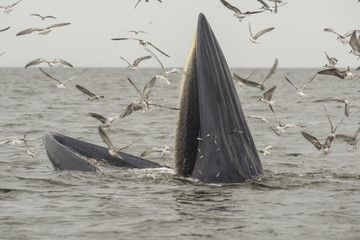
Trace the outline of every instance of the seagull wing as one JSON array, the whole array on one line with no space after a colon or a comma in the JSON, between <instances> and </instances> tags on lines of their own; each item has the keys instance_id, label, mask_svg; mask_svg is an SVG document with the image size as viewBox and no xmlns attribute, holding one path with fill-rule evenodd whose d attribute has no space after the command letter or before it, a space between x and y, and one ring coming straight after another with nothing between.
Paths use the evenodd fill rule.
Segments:
<instances>
[{"instance_id":1,"label":"seagull wing","mask_svg":"<svg viewBox=\"0 0 360 240\"><path fill-rule=\"evenodd\" d=\"M96 113L90 113L92 112L88 113L89 116L90 114L90 116L95 118L101 122L101 123L105 123L107 122L107 118L106 118L101 115Z\"/></svg>"},{"instance_id":2,"label":"seagull wing","mask_svg":"<svg viewBox=\"0 0 360 240\"><path fill-rule=\"evenodd\" d=\"M161 152L161 150L155 147L150 148L144 149L146 150L142 152L140 156L141 157L143 157L150 154L154 152Z\"/></svg>"},{"instance_id":3,"label":"seagull wing","mask_svg":"<svg viewBox=\"0 0 360 240\"><path fill-rule=\"evenodd\" d=\"M268 28L260 31L254 36L254 39L256 39L260 37L262 35L268 32L273 30L274 28L275 27L270 27L272 28Z\"/></svg>"},{"instance_id":4,"label":"seagull wing","mask_svg":"<svg viewBox=\"0 0 360 240\"><path fill-rule=\"evenodd\" d=\"M327 117L331 127L331 133L335 133L332 122L331 121L330 116L324 104L323 106L325 111L327 115Z\"/></svg>"},{"instance_id":5,"label":"seagull wing","mask_svg":"<svg viewBox=\"0 0 360 240\"><path fill-rule=\"evenodd\" d=\"M42 58L37 58L39 59L36 59L28 63L25 67L26 68L33 65L37 65L43 62L49 63L48 62L46 59Z\"/></svg>"},{"instance_id":6,"label":"seagull wing","mask_svg":"<svg viewBox=\"0 0 360 240\"><path fill-rule=\"evenodd\" d=\"M269 5L268 5L262 0L258 0L258 2L259 2L267 9L269 9Z\"/></svg>"},{"instance_id":7,"label":"seagull wing","mask_svg":"<svg viewBox=\"0 0 360 240\"><path fill-rule=\"evenodd\" d=\"M123 112L121 113L120 118L123 118L130 115L133 112L139 110L143 109L142 108L140 104L136 102L132 102L134 103L129 104Z\"/></svg>"},{"instance_id":8,"label":"seagull wing","mask_svg":"<svg viewBox=\"0 0 360 240\"><path fill-rule=\"evenodd\" d=\"M81 72L71 77L65 81L63 82L65 83L78 77L87 71L88 69L87 68L85 69Z\"/></svg>"},{"instance_id":9,"label":"seagull wing","mask_svg":"<svg viewBox=\"0 0 360 240\"><path fill-rule=\"evenodd\" d=\"M252 33L250 22L249 23L249 29L250 37L254 39L255 39L255 38Z\"/></svg>"},{"instance_id":10,"label":"seagull wing","mask_svg":"<svg viewBox=\"0 0 360 240\"><path fill-rule=\"evenodd\" d=\"M35 31L42 31L42 29L38 28L30 28L26 29L17 33L16 36L19 36L29 34Z\"/></svg>"},{"instance_id":11,"label":"seagull wing","mask_svg":"<svg viewBox=\"0 0 360 240\"><path fill-rule=\"evenodd\" d=\"M81 86L76 84L76 88L82 92L83 93L91 97L97 96L96 95L87 89Z\"/></svg>"},{"instance_id":12,"label":"seagull wing","mask_svg":"<svg viewBox=\"0 0 360 240\"><path fill-rule=\"evenodd\" d=\"M168 57L170 57L170 56L155 46L151 43L150 42L146 42L153 47L158 51L164 55Z\"/></svg>"},{"instance_id":13,"label":"seagull wing","mask_svg":"<svg viewBox=\"0 0 360 240\"><path fill-rule=\"evenodd\" d=\"M276 59L272 67L272 68L268 74L265 78L262 84L264 86L265 86L270 78L275 72L277 68L278 63L278 59L276 57Z\"/></svg>"},{"instance_id":14,"label":"seagull wing","mask_svg":"<svg viewBox=\"0 0 360 240\"><path fill-rule=\"evenodd\" d=\"M263 94L264 99L268 100L269 102L272 98L272 96L276 88L276 86L274 86L272 87Z\"/></svg>"},{"instance_id":15,"label":"seagull wing","mask_svg":"<svg viewBox=\"0 0 360 240\"><path fill-rule=\"evenodd\" d=\"M49 15L44 17L45 18L51 18L56 19L56 17Z\"/></svg>"},{"instance_id":16,"label":"seagull wing","mask_svg":"<svg viewBox=\"0 0 360 240\"><path fill-rule=\"evenodd\" d=\"M44 18L39 14L30 14L30 16L37 16L41 18Z\"/></svg>"},{"instance_id":17,"label":"seagull wing","mask_svg":"<svg viewBox=\"0 0 360 240\"><path fill-rule=\"evenodd\" d=\"M129 77L127 78L128 80L135 89L139 94L142 99L144 100L145 99L143 95L140 90L130 78Z\"/></svg>"},{"instance_id":18,"label":"seagull wing","mask_svg":"<svg viewBox=\"0 0 360 240\"><path fill-rule=\"evenodd\" d=\"M318 139L311 135L303 131L301 131L301 133L305 139L309 141L311 143L319 150L321 150L321 145Z\"/></svg>"},{"instance_id":19,"label":"seagull wing","mask_svg":"<svg viewBox=\"0 0 360 240\"><path fill-rule=\"evenodd\" d=\"M103 141L108 147L110 149L115 150L115 148L111 141L110 140L108 136L105 132L101 127L98 127L98 130L101 137Z\"/></svg>"},{"instance_id":20,"label":"seagull wing","mask_svg":"<svg viewBox=\"0 0 360 240\"><path fill-rule=\"evenodd\" d=\"M14 7L16 5L21 1L23 0L20 0L14 3L15 4L10 5L10 7Z\"/></svg>"},{"instance_id":21,"label":"seagull wing","mask_svg":"<svg viewBox=\"0 0 360 240\"><path fill-rule=\"evenodd\" d=\"M153 57L154 55L154 57L159 63L164 73L165 73L165 69L162 63L159 59L150 49L146 48L144 49L147 50Z\"/></svg>"},{"instance_id":22,"label":"seagull wing","mask_svg":"<svg viewBox=\"0 0 360 240\"><path fill-rule=\"evenodd\" d=\"M341 73L338 69L334 68L330 69L328 69L322 70L318 72L317 73L317 74L330 75L338 77L344 79L346 74Z\"/></svg>"},{"instance_id":23,"label":"seagull wing","mask_svg":"<svg viewBox=\"0 0 360 240\"><path fill-rule=\"evenodd\" d=\"M331 32L337 35L342 38L343 36L336 32L334 32L336 31L331 28L325 28L324 31L327 32Z\"/></svg>"},{"instance_id":24,"label":"seagull wing","mask_svg":"<svg viewBox=\"0 0 360 240\"><path fill-rule=\"evenodd\" d=\"M287 82L291 84L296 90L300 92L301 90L296 86L285 76L284 76Z\"/></svg>"},{"instance_id":25,"label":"seagull wing","mask_svg":"<svg viewBox=\"0 0 360 240\"><path fill-rule=\"evenodd\" d=\"M349 44L354 52L359 52L360 50L360 45L358 40L356 36L356 31L352 31L354 32L352 33L349 41Z\"/></svg>"},{"instance_id":26,"label":"seagull wing","mask_svg":"<svg viewBox=\"0 0 360 240\"><path fill-rule=\"evenodd\" d=\"M354 140L357 139L358 136L360 132L360 126L354 134L353 137Z\"/></svg>"},{"instance_id":27,"label":"seagull wing","mask_svg":"<svg viewBox=\"0 0 360 240\"><path fill-rule=\"evenodd\" d=\"M130 147L131 146L135 144L141 140L141 138L138 139L132 143L129 144L123 147L119 147L114 150L117 152Z\"/></svg>"},{"instance_id":28,"label":"seagull wing","mask_svg":"<svg viewBox=\"0 0 360 240\"><path fill-rule=\"evenodd\" d=\"M179 108L173 107L169 107L162 105L153 103L149 103L148 105L155 106L166 109L173 110L179 110Z\"/></svg>"},{"instance_id":29,"label":"seagull wing","mask_svg":"<svg viewBox=\"0 0 360 240\"><path fill-rule=\"evenodd\" d=\"M11 26L8 27L0 30L0 32L6 31L6 30L10 29Z\"/></svg>"},{"instance_id":30,"label":"seagull wing","mask_svg":"<svg viewBox=\"0 0 360 240\"><path fill-rule=\"evenodd\" d=\"M317 74L317 72L312 78L307 81L302 85L301 90L304 91L307 86L313 81Z\"/></svg>"},{"instance_id":31,"label":"seagull wing","mask_svg":"<svg viewBox=\"0 0 360 240\"><path fill-rule=\"evenodd\" d=\"M130 67L132 66L131 63L124 58L123 57L119 57L126 62Z\"/></svg>"},{"instance_id":32,"label":"seagull wing","mask_svg":"<svg viewBox=\"0 0 360 240\"><path fill-rule=\"evenodd\" d=\"M55 24L51 25L45 29L50 29L51 28L63 26L69 25L72 23L58 23L60 24Z\"/></svg>"},{"instance_id":33,"label":"seagull wing","mask_svg":"<svg viewBox=\"0 0 360 240\"><path fill-rule=\"evenodd\" d=\"M241 11L237 8L232 5L224 0L220 0L223 5L229 9L235 12L236 13L241 13Z\"/></svg>"},{"instance_id":34,"label":"seagull wing","mask_svg":"<svg viewBox=\"0 0 360 240\"><path fill-rule=\"evenodd\" d=\"M347 135L341 134L336 134L335 137L336 140L343 142L348 142L353 140L353 137Z\"/></svg>"},{"instance_id":35,"label":"seagull wing","mask_svg":"<svg viewBox=\"0 0 360 240\"><path fill-rule=\"evenodd\" d=\"M248 15L251 14L255 14L265 12L263 11L251 11L253 12L248 11L244 13Z\"/></svg>"},{"instance_id":36,"label":"seagull wing","mask_svg":"<svg viewBox=\"0 0 360 240\"><path fill-rule=\"evenodd\" d=\"M63 83L59 80L53 77L42 69L42 68L39 67L39 70L46 76L58 82L58 83L62 84Z\"/></svg>"},{"instance_id":37,"label":"seagull wing","mask_svg":"<svg viewBox=\"0 0 360 240\"><path fill-rule=\"evenodd\" d=\"M59 58L55 58L53 61L54 64L59 63L66 65L72 68L73 68L73 65L68 62L64 60Z\"/></svg>"},{"instance_id":38,"label":"seagull wing","mask_svg":"<svg viewBox=\"0 0 360 240\"><path fill-rule=\"evenodd\" d=\"M149 97L151 91L156 82L156 79L158 78L154 77L145 85L145 86L143 90L142 97L143 95L143 100L147 100Z\"/></svg>"},{"instance_id":39,"label":"seagull wing","mask_svg":"<svg viewBox=\"0 0 360 240\"><path fill-rule=\"evenodd\" d=\"M234 80L249 86L254 87L258 87L261 85L257 83L246 79L241 77L235 73L233 73L233 78Z\"/></svg>"},{"instance_id":40,"label":"seagull wing","mask_svg":"<svg viewBox=\"0 0 360 240\"><path fill-rule=\"evenodd\" d=\"M142 0L138 0L138 1L134 7L134 10L137 6L141 1Z\"/></svg>"},{"instance_id":41,"label":"seagull wing","mask_svg":"<svg viewBox=\"0 0 360 240\"><path fill-rule=\"evenodd\" d=\"M151 56L146 56L138 58L134 61L133 65L135 66L138 66L139 63L144 60L151 58Z\"/></svg>"}]
</instances>

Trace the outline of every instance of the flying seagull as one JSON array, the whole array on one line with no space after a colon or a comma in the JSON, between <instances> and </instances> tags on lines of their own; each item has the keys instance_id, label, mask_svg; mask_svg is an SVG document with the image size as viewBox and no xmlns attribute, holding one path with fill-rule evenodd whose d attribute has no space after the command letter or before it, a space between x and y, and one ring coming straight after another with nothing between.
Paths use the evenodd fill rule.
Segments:
<instances>
[{"instance_id":1,"label":"flying seagull","mask_svg":"<svg viewBox=\"0 0 360 240\"><path fill-rule=\"evenodd\" d=\"M259 101L269 104L270 109L275 103L275 102L276 101L272 100L272 96L276 88L276 86L271 87L270 89L263 93L263 98L258 99L258 101Z\"/></svg>"},{"instance_id":2,"label":"flying seagull","mask_svg":"<svg viewBox=\"0 0 360 240\"><path fill-rule=\"evenodd\" d=\"M345 105L345 116L348 117L350 113L350 102L347 100L343 98L335 97L330 97L326 98L313 101L315 102L327 102L334 101L342 103L346 104Z\"/></svg>"},{"instance_id":3,"label":"flying seagull","mask_svg":"<svg viewBox=\"0 0 360 240\"><path fill-rule=\"evenodd\" d=\"M124 58L122 56L121 59L124 60L128 65L127 69L128 68L134 70L139 70L138 66L140 62L144 61L143 60L149 59L152 57L150 56L143 56L145 57L140 57L134 60L133 64L132 64Z\"/></svg>"},{"instance_id":4,"label":"flying seagull","mask_svg":"<svg viewBox=\"0 0 360 240\"><path fill-rule=\"evenodd\" d=\"M319 74L326 75L330 75L338 77L342 79L346 78L347 79L351 79L355 76L354 75L351 71L349 67L348 66L347 70L341 71L339 69L335 68L328 69L322 70L316 73Z\"/></svg>"},{"instance_id":5,"label":"flying seagull","mask_svg":"<svg viewBox=\"0 0 360 240\"><path fill-rule=\"evenodd\" d=\"M41 20L45 20L47 18L51 18L56 19L56 17L50 15L44 16L43 16L39 14L29 14L32 16L36 16L41 18Z\"/></svg>"},{"instance_id":6,"label":"flying seagull","mask_svg":"<svg viewBox=\"0 0 360 240\"><path fill-rule=\"evenodd\" d=\"M254 82L247 80L259 69L255 69L252 73L249 74L244 77L240 77L238 74L234 73L233 74L233 78L237 84L240 84L238 85L242 86L246 84L245 82L247 81L250 82L255 83L255 88L258 84Z\"/></svg>"},{"instance_id":7,"label":"flying seagull","mask_svg":"<svg viewBox=\"0 0 360 240\"><path fill-rule=\"evenodd\" d=\"M83 93L89 96L86 101L90 101L99 100L102 98L104 98L104 96L101 96L97 95L94 93L83 87L79 85L75 85L77 86L75 87Z\"/></svg>"},{"instance_id":8,"label":"flying seagull","mask_svg":"<svg viewBox=\"0 0 360 240\"><path fill-rule=\"evenodd\" d=\"M265 29L258 32L258 34L257 32L255 36L253 36L250 23L249 21L249 28L250 38L249 38L251 42L255 44L255 43L259 43L257 44L261 43L257 41L258 38L264 34L268 32L273 30L274 28L275 27L267 28Z\"/></svg>"},{"instance_id":9,"label":"flying seagull","mask_svg":"<svg viewBox=\"0 0 360 240\"><path fill-rule=\"evenodd\" d=\"M256 87L263 91L266 89L266 85L270 78L275 72L277 68L278 63L278 59L276 58L275 62L270 71L261 84L248 80L246 79L248 78L242 78L238 75L235 73L233 73L233 77L236 81L240 82L245 85L251 86L252 87Z\"/></svg>"},{"instance_id":10,"label":"flying seagull","mask_svg":"<svg viewBox=\"0 0 360 240\"><path fill-rule=\"evenodd\" d=\"M316 76L318 74L315 74L312 78L308 80L302 85L300 89L296 86L285 76L286 81L290 83L297 91L300 96L305 96L306 94L304 92L305 88L311 83Z\"/></svg>"},{"instance_id":11,"label":"flying seagull","mask_svg":"<svg viewBox=\"0 0 360 240\"><path fill-rule=\"evenodd\" d=\"M4 11L3 12L7 14L8 14L12 11L14 10L12 8L20 2L22 0L20 0L16 2L15 3L3 6L0 6L0 8L4 8Z\"/></svg>"},{"instance_id":12,"label":"flying seagull","mask_svg":"<svg viewBox=\"0 0 360 240\"><path fill-rule=\"evenodd\" d=\"M148 45L152 46L154 48L161 53L168 57L170 57L169 55L162 51L151 43L145 40L136 38L114 38L111 40L134 40L139 41L140 45L141 45L145 47Z\"/></svg>"},{"instance_id":13,"label":"flying seagull","mask_svg":"<svg viewBox=\"0 0 360 240\"><path fill-rule=\"evenodd\" d=\"M357 145L360 140L360 139L357 138L359 134L360 130L360 126L355 132L353 136L350 136L342 134L336 134L335 136L335 140L340 140L338 141L346 142L348 144L353 146L353 149L357 149Z\"/></svg>"},{"instance_id":14,"label":"flying seagull","mask_svg":"<svg viewBox=\"0 0 360 240\"><path fill-rule=\"evenodd\" d=\"M66 83L78 77L88 70L89 69L85 69L81 72L69 78L64 81L61 81L55 78L41 68L38 69L46 76L58 82L58 84L56 84L57 88L64 88L66 87Z\"/></svg>"},{"instance_id":15,"label":"flying seagull","mask_svg":"<svg viewBox=\"0 0 360 240\"><path fill-rule=\"evenodd\" d=\"M325 28L324 30L325 32L329 32L333 33L337 35L337 41L338 39L341 43L345 44L349 43L349 40L346 38L349 37L352 33L354 31L350 31L344 34L344 35L337 33L334 29L330 28Z\"/></svg>"},{"instance_id":16,"label":"flying seagull","mask_svg":"<svg viewBox=\"0 0 360 240\"><path fill-rule=\"evenodd\" d=\"M276 129L270 122L270 121L263 117L254 115L249 115L248 118L253 118L258 119L268 124L272 130L273 130L276 135L280 136L282 134L280 133L276 130Z\"/></svg>"},{"instance_id":17,"label":"flying seagull","mask_svg":"<svg viewBox=\"0 0 360 240\"><path fill-rule=\"evenodd\" d=\"M16 36L19 36L29 34L35 31L38 31L40 35L46 35L52 31L51 28L65 26L71 24L69 23L60 23L58 24L54 24L49 26L45 28L29 28L24 30L17 33Z\"/></svg>"},{"instance_id":18,"label":"flying seagull","mask_svg":"<svg viewBox=\"0 0 360 240\"><path fill-rule=\"evenodd\" d=\"M111 126L113 122L119 118L119 116L115 116L107 118L101 115L96 113L90 113L92 112L88 113L88 115L100 121L101 123L102 124L98 127L105 128L107 128Z\"/></svg>"},{"instance_id":19,"label":"flying seagull","mask_svg":"<svg viewBox=\"0 0 360 240\"><path fill-rule=\"evenodd\" d=\"M330 154L330 149L332 141L335 139L335 133L338 126L342 123L345 118L345 117L337 124L335 128L333 128L333 125L331 121L330 116L327 111L324 105L325 112L326 110L327 117L331 127L331 131L327 138L326 139L324 144L321 144L318 139L311 135L303 131L301 131L301 133L306 140L307 140L314 145L313 146L320 150L322 155L326 155Z\"/></svg>"},{"instance_id":20,"label":"flying seagull","mask_svg":"<svg viewBox=\"0 0 360 240\"><path fill-rule=\"evenodd\" d=\"M328 61L328 64L325 64L324 67L331 68L338 68L337 62L339 61L337 59L333 57L329 57L326 51L325 50L326 57Z\"/></svg>"},{"instance_id":21,"label":"flying seagull","mask_svg":"<svg viewBox=\"0 0 360 240\"><path fill-rule=\"evenodd\" d=\"M139 31L135 30L130 30L126 32L131 32L135 34L136 35L142 33L146 33L147 35L148 32L140 30Z\"/></svg>"},{"instance_id":22,"label":"flying seagull","mask_svg":"<svg viewBox=\"0 0 360 240\"><path fill-rule=\"evenodd\" d=\"M352 50L350 52L359 57L358 60L360 57L360 34L358 39L356 36L356 31L353 31L350 38L349 45L351 46Z\"/></svg>"},{"instance_id":23,"label":"flying seagull","mask_svg":"<svg viewBox=\"0 0 360 240\"><path fill-rule=\"evenodd\" d=\"M59 58L55 58L53 61L49 61L44 58L40 58L36 59L28 63L25 67L26 68L33 65L37 65L41 63L45 62L47 63L49 67L53 67L58 63L62 63L60 64L66 65L72 68L73 68L73 65L68 62L64 60Z\"/></svg>"},{"instance_id":24,"label":"flying seagull","mask_svg":"<svg viewBox=\"0 0 360 240\"><path fill-rule=\"evenodd\" d=\"M234 16L238 18L240 22L247 16L249 16L253 14L264 12L265 11L255 11L251 12L247 11L248 12L242 12L237 8L230 4L224 0L220 0L223 5L234 12Z\"/></svg>"},{"instance_id":25,"label":"flying seagull","mask_svg":"<svg viewBox=\"0 0 360 240\"><path fill-rule=\"evenodd\" d=\"M138 1L134 7L134 10L137 6L137 5L143 0L138 0ZM162 3L162 0L157 0L161 3ZM145 0L145 2L149 2L149 0Z\"/></svg>"}]
</instances>

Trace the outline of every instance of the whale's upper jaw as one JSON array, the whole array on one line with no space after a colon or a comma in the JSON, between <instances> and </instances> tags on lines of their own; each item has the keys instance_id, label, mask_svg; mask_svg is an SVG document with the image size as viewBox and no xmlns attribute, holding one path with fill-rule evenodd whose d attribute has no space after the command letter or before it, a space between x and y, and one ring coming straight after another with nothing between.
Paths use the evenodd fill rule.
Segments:
<instances>
[{"instance_id":1,"label":"whale's upper jaw","mask_svg":"<svg viewBox=\"0 0 360 240\"><path fill-rule=\"evenodd\" d=\"M243 182L259 177L263 172L262 165L245 118L228 66L217 41L204 15L200 14L198 20L198 26L185 68L187 74L183 77L179 103L179 115L175 137L175 152L174 156L175 172L181 176L190 176L204 182L226 183Z\"/></svg>"}]
</instances>

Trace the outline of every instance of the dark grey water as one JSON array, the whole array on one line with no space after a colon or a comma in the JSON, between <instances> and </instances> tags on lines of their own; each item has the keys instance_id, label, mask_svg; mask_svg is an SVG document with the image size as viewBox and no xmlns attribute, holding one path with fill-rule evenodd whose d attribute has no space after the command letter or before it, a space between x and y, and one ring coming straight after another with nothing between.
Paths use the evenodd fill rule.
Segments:
<instances>
[{"instance_id":1,"label":"dark grey water","mask_svg":"<svg viewBox=\"0 0 360 240\"><path fill-rule=\"evenodd\" d=\"M272 144L271 156L260 156L266 173L260 182L229 185L203 184L174 177L171 170L163 169L118 171L98 173L54 171L43 148L36 149L36 156L33 158L25 153L27 148L33 149L41 144L41 140L29 141L29 148L23 144L0 146L0 229L1 239L217 239L360 239L360 152L343 143L333 142L331 155L324 157L300 135L300 128L289 129L280 137L276 136L265 123L250 118L249 125L258 148ZM120 69L91 69L64 89L55 88L56 82L43 76L38 69L15 69L0 69L1 80L0 105L1 140L22 135L26 132L29 138L40 137L44 131L49 130L105 146L97 132L98 121L86 115L89 111L108 116L118 115L130 102L138 99L137 94L125 78L129 75L141 88L159 69L146 69L136 72ZM267 86L278 85L273 97L277 102L275 109L280 120L286 123L301 123L307 126L304 130L324 141L330 129L322 104L311 102L316 99L331 96L347 97L351 103L352 113L338 129L338 133L352 135L360 123L360 105L359 82L349 86L352 81L323 76L316 77L307 90L307 95L302 99L284 79L283 75L287 75L297 85L301 85L315 73L317 69L279 69ZM147 147L172 145L177 113L169 110L155 109L147 113L136 112L114 124L109 135L115 145L125 145L141 137L142 141L126 151L137 156ZM273 115L265 105L256 101L263 93L257 89L236 86L246 115L261 115L275 123ZM180 76L172 78L172 85L157 85L151 96L158 104L177 105ZM73 86L77 83L106 96L100 102L85 102L86 97ZM335 125L344 115L344 105L336 103L325 103ZM51 74L60 78L69 77L81 69L48 69ZM173 165L171 157L152 154L149 159L169 166ZM251 80L260 82L267 73L268 69L260 69ZM241 75L250 73L252 69L232 69Z\"/></svg>"}]
</instances>

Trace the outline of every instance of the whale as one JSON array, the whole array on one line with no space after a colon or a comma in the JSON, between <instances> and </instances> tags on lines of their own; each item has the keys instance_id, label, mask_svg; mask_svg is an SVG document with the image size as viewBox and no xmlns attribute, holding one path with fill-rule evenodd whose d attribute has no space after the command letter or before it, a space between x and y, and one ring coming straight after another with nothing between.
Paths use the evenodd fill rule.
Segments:
<instances>
[{"instance_id":1,"label":"whale","mask_svg":"<svg viewBox=\"0 0 360 240\"><path fill-rule=\"evenodd\" d=\"M177 117L174 141L173 166L175 175L182 177L195 179L205 183L240 183L259 180L263 175L263 168L252 136L237 92L228 65L214 33L204 14L199 13L196 30L191 44L184 69L185 73L181 82ZM59 170L100 171L103 167L120 169L139 168L158 168L163 166L155 162L122 152L118 152L122 159L110 155L108 149L103 147L47 130L43 135L43 141L47 155L54 168Z\"/></svg>"}]
</instances>

